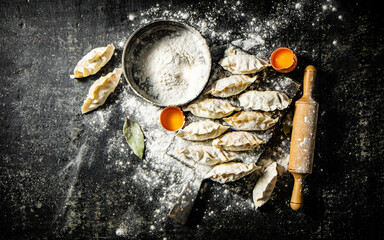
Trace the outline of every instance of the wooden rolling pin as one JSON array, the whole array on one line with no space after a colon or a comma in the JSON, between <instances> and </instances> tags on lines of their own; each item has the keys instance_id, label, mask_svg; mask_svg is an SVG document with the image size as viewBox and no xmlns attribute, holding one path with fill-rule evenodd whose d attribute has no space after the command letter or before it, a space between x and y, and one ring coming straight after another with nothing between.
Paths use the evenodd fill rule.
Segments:
<instances>
[{"instance_id":1,"label":"wooden rolling pin","mask_svg":"<svg viewBox=\"0 0 384 240\"><path fill-rule=\"evenodd\" d=\"M308 175L312 173L315 140L317 124L318 108L319 106L317 102L313 99L312 94L315 86L316 70L314 66L310 65L305 68L304 77L303 96L295 104L295 109L291 139L289 163L289 170L294 178L294 185L290 205L293 210L299 210L303 205L303 192L302 192L304 180Z\"/></svg>"}]
</instances>

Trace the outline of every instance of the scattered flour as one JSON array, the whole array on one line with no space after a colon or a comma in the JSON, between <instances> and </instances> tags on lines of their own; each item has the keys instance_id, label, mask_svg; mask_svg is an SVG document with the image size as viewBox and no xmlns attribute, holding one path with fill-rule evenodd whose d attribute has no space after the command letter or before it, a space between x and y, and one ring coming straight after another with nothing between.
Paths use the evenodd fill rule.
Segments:
<instances>
[{"instance_id":1,"label":"scattered flour","mask_svg":"<svg viewBox=\"0 0 384 240\"><path fill-rule=\"evenodd\" d=\"M183 10L173 11L173 5L163 5L157 4L143 12L136 14L137 16L131 23L134 30L157 19L166 19L184 22L196 28L206 39L211 47L223 45L230 43L264 59L268 59L272 51L278 47L284 46L291 47L294 51L299 46L290 46L288 42L284 42L285 37L280 34L294 25L295 29L305 22L314 27L318 26L325 13L336 12L336 5L329 1L324 3L324 8L320 4L318 11L314 11L309 14L305 11L310 2L306 0L299 0L287 5L278 3L273 6L273 12L265 18L250 15L246 8L241 1L226 0L220 3L212 2L202 14L194 5L186 6ZM184 182L188 180L192 173L190 169L166 155L165 150L172 141L172 135L162 130L158 123L158 119L161 109L149 104L138 101L136 96L125 95L122 102L122 110L140 119L140 123L145 129L156 124L158 130L143 131L147 139L146 162L156 169L162 169L166 172L172 183L166 187L159 198L160 206L153 211L153 216L156 222L148 225L148 231L154 231L161 232L161 225L167 221L167 213L171 209L181 190ZM290 139L282 138L280 148L271 150L269 157L278 163L279 176L287 174ZM225 197L236 199L233 204L228 205L225 210L230 211L254 208L251 199L238 199L226 189L223 194L217 196L218 198ZM151 174L149 169L138 169L134 177L135 181L141 181L146 184L151 180ZM233 29L221 27L222 16L239 23L237 28ZM208 207L203 217L203 221L215 220L217 213ZM160 186L165 183L158 177L154 177L150 184L154 186ZM156 72L162 73L160 69L144 69L148 75L152 75ZM306 50L314 57L319 53L315 45L314 48ZM186 65L185 58L182 57L178 60L181 68ZM128 219L121 224L130 224ZM338 15L338 19L342 20L342 15ZM235 203L245 201L240 205ZM161 62L155 58L151 60ZM167 64L165 60L161 65ZM173 79L179 82L180 79ZM184 71L180 71L182 76Z\"/></svg>"},{"instance_id":2,"label":"scattered flour","mask_svg":"<svg viewBox=\"0 0 384 240\"><path fill-rule=\"evenodd\" d=\"M218 46L232 43L264 59L268 59L270 54L275 48L283 46L291 47L294 51L298 46L290 46L285 37L280 34L287 30L300 28L300 24L310 24L315 28L319 26L321 20L330 14L336 14L336 19L343 20L343 14L337 12L337 6L333 1L327 0L310 13L306 11L310 0L302 0L294 1L288 4L276 3L271 6L271 12L262 18L249 11L242 1L224 0L226 1L209 3L204 11L200 10L202 6L188 5L183 9L174 11L174 6L155 4L144 11L128 13L126 17L129 29L134 30L156 19L170 19L184 22L196 28L206 39L210 46ZM121 180L122 186L134 183L148 190L148 199L153 199L154 209L149 210L154 222L135 222L131 219L140 219L140 215L122 217L118 226L109 226L116 230L116 234L125 236L138 231L131 228L140 228L144 231L156 232L156 236L164 237L164 228L168 223L167 215L185 183L193 174L192 170L174 159L166 155L166 149L172 141L174 136L162 129L159 123L160 108L142 100L134 94L123 91L118 97L117 104L121 112L141 125L146 139L146 145L145 159L139 164L133 163L131 159L124 158L130 150L122 136L122 130L117 130L107 141L108 145L107 149L108 161L113 163L114 168L123 171L135 164L133 175ZM168 88L160 83L167 73L161 70L172 61L177 63L173 71L175 77L173 81L178 84L198 69L198 65L193 70L193 54L188 54L180 47L170 46L163 42L158 42L162 45L162 51L149 48L145 53L149 62L160 62L159 67L152 69L146 68L142 69L142 76L146 75L158 79L160 86L154 87ZM108 106L103 109L99 109L84 120L84 124L98 134L109 131L110 117L116 109ZM65 202L70 202L77 178L78 171L84 159L88 157L85 150L89 150L89 146L85 145L80 150L77 157L67 166L63 169L63 174L70 170L69 176L72 180L69 185ZM253 209L252 200L230 194L227 189L221 194L217 194L218 202L220 197L230 198L229 204L223 211L239 211L243 209ZM287 174L289 140L276 155L271 152L271 159L280 158L281 169L280 174ZM117 45L117 49L121 51L129 36L124 32L115 36L111 41ZM209 203L202 222L215 221L218 213L209 208L215 203ZM160 54L175 50L178 54L160 59ZM319 53L315 45L312 49L306 49L314 58ZM236 23L233 29L222 26L229 20ZM157 96L165 101L167 96ZM124 123L124 114L119 122ZM127 213L136 212L128 208ZM334 40L333 45L341 44ZM242 202L241 207L237 202ZM178 43L174 40L173 45ZM146 224L146 228L141 227Z\"/></svg>"}]
</instances>

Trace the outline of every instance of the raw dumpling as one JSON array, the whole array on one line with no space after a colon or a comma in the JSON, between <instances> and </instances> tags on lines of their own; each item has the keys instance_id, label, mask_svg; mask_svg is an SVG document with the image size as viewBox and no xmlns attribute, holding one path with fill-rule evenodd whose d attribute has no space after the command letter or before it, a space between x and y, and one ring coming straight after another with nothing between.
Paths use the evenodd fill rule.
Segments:
<instances>
[{"instance_id":1,"label":"raw dumpling","mask_svg":"<svg viewBox=\"0 0 384 240\"><path fill-rule=\"evenodd\" d=\"M71 75L72 78L83 78L97 73L111 58L114 52L115 48L113 44L110 44L106 47L101 47L93 49L80 60L74 70L74 75Z\"/></svg>"},{"instance_id":2,"label":"raw dumpling","mask_svg":"<svg viewBox=\"0 0 384 240\"><path fill-rule=\"evenodd\" d=\"M220 60L219 64L226 70L227 70L234 74L250 74L262 71L270 65L267 61L260 59L253 55L230 55Z\"/></svg>"},{"instance_id":3,"label":"raw dumpling","mask_svg":"<svg viewBox=\"0 0 384 240\"><path fill-rule=\"evenodd\" d=\"M97 80L94 82L89 91L88 96L84 103L82 107L82 113L86 113L93 110L102 105L103 105L107 98L115 89L119 82L121 75L123 71L121 68L116 68L113 72L109 73L105 76L101 77Z\"/></svg>"},{"instance_id":4,"label":"raw dumpling","mask_svg":"<svg viewBox=\"0 0 384 240\"><path fill-rule=\"evenodd\" d=\"M190 159L197 163L198 163L210 166L214 166L214 165L223 163L235 160L238 158L224 150L212 146L198 145L191 145L193 146L189 146L178 153L188 159Z\"/></svg>"},{"instance_id":5,"label":"raw dumpling","mask_svg":"<svg viewBox=\"0 0 384 240\"><path fill-rule=\"evenodd\" d=\"M189 105L185 108L182 110L187 111L191 111L195 116L209 118L217 119L225 117L231 114L235 111L239 111L242 109L240 108L234 107L229 101L220 99L206 98L208 99L205 99L199 100Z\"/></svg>"},{"instance_id":6,"label":"raw dumpling","mask_svg":"<svg viewBox=\"0 0 384 240\"><path fill-rule=\"evenodd\" d=\"M214 140L213 139L212 145L218 147L222 148L226 150L235 151L244 151L251 150L255 148L261 144L264 144L265 142L259 138L253 133L248 132L244 131L235 131L227 133L221 137Z\"/></svg>"},{"instance_id":7,"label":"raw dumpling","mask_svg":"<svg viewBox=\"0 0 384 240\"><path fill-rule=\"evenodd\" d=\"M208 120L197 121L199 122L194 122L190 124L176 134L176 136L183 138L187 140L196 141L202 141L215 138L221 135L227 130L230 128L227 126L223 126L222 124L206 119Z\"/></svg>"},{"instance_id":8,"label":"raw dumpling","mask_svg":"<svg viewBox=\"0 0 384 240\"><path fill-rule=\"evenodd\" d=\"M291 99L285 94L281 92L277 91L261 91L251 90L253 91L248 91L240 95L238 99L239 99L240 105L246 109L251 108L249 109L267 111L282 110L288 107L291 101Z\"/></svg>"},{"instance_id":9,"label":"raw dumpling","mask_svg":"<svg viewBox=\"0 0 384 240\"><path fill-rule=\"evenodd\" d=\"M227 118L222 119L237 130L266 130L275 125L277 122L279 118L272 118L271 114L270 113L266 113L253 111L241 111Z\"/></svg>"},{"instance_id":10,"label":"raw dumpling","mask_svg":"<svg viewBox=\"0 0 384 240\"><path fill-rule=\"evenodd\" d=\"M214 82L210 88L205 94L210 94L216 97L229 97L240 93L243 91L256 80L257 76L252 77L252 78L246 75L232 75L232 76L225 78L220 79Z\"/></svg>"},{"instance_id":11,"label":"raw dumpling","mask_svg":"<svg viewBox=\"0 0 384 240\"><path fill-rule=\"evenodd\" d=\"M229 163L224 163L216 166L208 173L206 177L218 182L223 183L231 182L239 179L245 176L250 174L256 170L260 169L262 167L257 166L253 163L248 164L239 162L233 162Z\"/></svg>"},{"instance_id":12,"label":"raw dumpling","mask_svg":"<svg viewBox=\"0 0 384 240\"><path fill-rule=\"evenodd\" d=\"M277 175L278 173L276 169L277 165L276 161L267 167L262 175L258 180L253 190L253 201L256 208L260 207L268 201L272 193L274 188L277 181Z\"/></svg>"}]
</instances>

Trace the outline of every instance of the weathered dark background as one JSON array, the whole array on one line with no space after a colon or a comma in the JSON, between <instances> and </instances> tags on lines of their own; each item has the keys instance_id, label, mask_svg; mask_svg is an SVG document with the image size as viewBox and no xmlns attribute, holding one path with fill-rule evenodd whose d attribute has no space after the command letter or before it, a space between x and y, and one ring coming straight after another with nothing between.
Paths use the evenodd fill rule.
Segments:
<instances>
[{"instance_id":1,"label":"weathered dark background","mask_svg":"<svg viewBox=\"0 0 384 240\"><path fill-rule=\"evenodd\" d=\"M139 239L294 239L376 239L383 234L384 180L383 170L384 120L382 111L384 103L383 65L384 61L383 19L380 7L369 1L247 1L178 1L174 0L108 1L1 1L0 14L1 43L0 48L1 83L0 94L1 103L0 176L0 239L71 238L116 238L116 231L125 221L128 226L127 238ZM69 78L75 64L88 50L114 42L117 54L98 76L119 65L122 48L120 42L125 42L131 33L148 20L172 18L191 24L201 31L211 45L219 44L245 37L244 33L255 31L266 33L248 22L259 22L261 27L269 25L263 20L285 22L264 37L263 51L267 57L275 47L287 46L295 50L299 59L298 68L290 75L300 82L305 65L314 64L318 70L316 97L320 107L314 171L307 179L304 209L296 213L288 207L293 180L288 176L277 184L272 200L256 211L248 207L236 207L236 201L242 202L241 197L229 194L221 195L223 188L218 184L207 184L188 225L182 227L166 217L157 194L162 188L141 188L132 184L131 175L141 163L129 151L119 155L112 150L111 133L121 133L123 111L113 106L120 105L124 94L133 94L123 81L98 114L108 111L109 116L101 129L93 122L98 113L94 112L84 116L80 114L80 106L94 78L78 81ZM116 157L132 164L124 170L116 162ZM228 39L219 35L229 30ZM208 22L208 28L200 20ZM81 160L88 156L87 163ZM213 37L212 31L219 33Z\"/></svg>"}]
</instances>

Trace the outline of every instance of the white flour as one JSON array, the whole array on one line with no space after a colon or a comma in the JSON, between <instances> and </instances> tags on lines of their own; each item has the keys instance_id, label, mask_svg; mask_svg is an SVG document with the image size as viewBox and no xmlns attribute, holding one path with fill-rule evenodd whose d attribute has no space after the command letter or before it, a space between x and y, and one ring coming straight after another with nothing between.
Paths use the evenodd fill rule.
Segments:
<instances>
[{"instance_id":1,"label":"white flour","mask_svg":"<svg viewBox=\"0 0 384 240\"><path fill-rule=\"evenodd\" d=\"M178 103L184 103L198 95L204 86L207 76L203 76L209 74L209 65L204 57L202 50L204 47L191 32L184 30L176 32L164 37L145 47L141 52L139 57L138 68L134 75L138 80L139 88L144 90L147 98L162 105L178 105Z\"/></svg>"}]
</instances>

